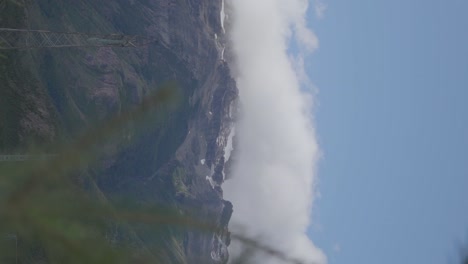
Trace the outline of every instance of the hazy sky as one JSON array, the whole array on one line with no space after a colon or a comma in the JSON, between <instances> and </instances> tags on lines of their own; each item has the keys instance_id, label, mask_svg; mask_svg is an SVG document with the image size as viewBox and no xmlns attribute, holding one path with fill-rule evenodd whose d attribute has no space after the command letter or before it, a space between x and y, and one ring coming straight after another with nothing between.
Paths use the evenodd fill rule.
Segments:
<instances>
[{"instance_id":1,"label":"hazy sky","mask_svg":"<svg viewBox=\"0 0 468 264\"><path fill-rule=\"evenodd\" d=\"M421 0L361 0L355 1L325 0L326 9L319 20L312 9L308 15L308 24L315 31L320 42L320 48L311 56L306 59L307 73L318 89L315 119L318 141L322 154L318 171L320 198L314 202L313 223L309 233L316 245L324 250L331 264L455 263L458 243L468 237L468 32L468 1L460 0L435 1Z\"/></svg>"}]
</instances>

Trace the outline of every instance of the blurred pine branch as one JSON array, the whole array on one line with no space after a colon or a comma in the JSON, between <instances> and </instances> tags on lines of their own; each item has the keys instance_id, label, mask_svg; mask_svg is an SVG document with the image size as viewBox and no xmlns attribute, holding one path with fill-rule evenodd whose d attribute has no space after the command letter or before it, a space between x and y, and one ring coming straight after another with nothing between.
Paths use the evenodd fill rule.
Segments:
<instances>
[{"instance_id":1,"label":"blurred pine branch","mask_svg":"<svg viewBox=\"0 0 468 264\"><path fill-rule=\"evenodd\" d=\"M51 148L57 154L48 159L41 159L22 162L0 164L0 234L5 234L0 249L0 257L1 263L85 263L89 264L122 263L187 263L182 250L176 241L172 241L170 234L177 229L194 229L207 232L216 232L216 227L190 218L169 207L140 208L110 203L94 182L93 178L87 173L86 168L99 157L99 146L104 141L124 128L128 123L141 121L150 112L158 111L177 101L177 87L172 83L163 86L132 110L117 116L87 132L71 144ZM248 251L232 263L247 263L254 252L260 251L273 256L287 263L301 263L274 249L262 245L255 240L233 233L232 238L245 244ZM143 248L134 242L137 238L129 226L139 226L156 237L162 237L159 241L155 240L154 245L146 241ZM112 227L116 225L125 230L126 237L117 242L112 239ZM168 253L167 248L177 248L179 255ZM16 248L11 247L16 242Z\"/></svg>"}]
</instances>

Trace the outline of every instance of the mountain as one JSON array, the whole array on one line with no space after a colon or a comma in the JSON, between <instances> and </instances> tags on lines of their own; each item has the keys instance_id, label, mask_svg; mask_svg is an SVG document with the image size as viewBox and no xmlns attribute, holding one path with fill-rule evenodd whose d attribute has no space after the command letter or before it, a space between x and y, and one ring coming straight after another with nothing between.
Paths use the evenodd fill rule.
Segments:
<instances>
[{"instance_id":1,"label":"mountain","mask_svg":"<svg viewBox=\"0 0 468 264\"><path fill-rule=\"evenodd\" d=\"M49 48L22 50L0 50L0 154L21 153L33 147L47 149L58 142L72 142L90 130L137 107L150 95L170 84L178 99L169 106L163 106L145 115L144 122L128 122L124 128L113 134L98 146L99 154L95 162L84 169L86 174L91 176L100 194L112 203L127 202L128 206L141 208L160 206L171 209L215 228L209 231L190 228L153 235L147 226L130 225L128 229L118 225L109 233L115 243L130 241L138 247L151 249L148 241L161 240L168 253L161 263L226 263L228 256L227 250L230 240L227 226L232 212L232 204L224 200L221 186L225 177L225 165L232 149L232 129L238 92L225 57L224 3L220 0L119 0L109 1L87 0L78 1L48 0L27 1L7 0L0 4L0 27L100 34L116 34L141 35L153 41L148 45L134 48L102 47Z\"/></svg>"}]
</instances>

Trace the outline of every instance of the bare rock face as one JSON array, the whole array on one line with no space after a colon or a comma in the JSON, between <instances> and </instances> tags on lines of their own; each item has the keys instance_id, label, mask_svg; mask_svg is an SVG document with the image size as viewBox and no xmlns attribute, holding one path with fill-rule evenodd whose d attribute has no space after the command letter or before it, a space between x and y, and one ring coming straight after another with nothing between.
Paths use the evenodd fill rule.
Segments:
<instances>
[{"instance_id":1,"label":"bare rock face","mask_svg":"<svg viewBox=\"0 0 468 264\"><path fill-rule=\"evenodd\" d=\"M31 130L49 140L66 137L72 138L97 124L131 109L147 96L169 81L175 81L179 98L178 103L172 108L164 109L165 113L152 113L147 116L143 125L132 124L109 141L103 143L103 156L93 172L99 188L111 200L115 197L129 197L138 204L148 206L161 204L175 208L201 222L214 227L212 231L187 229L182 232L183 257L178 256L176 261L188 263L226 263L228 258L229 232L227 226L232 213L232 203L223 200L222 185L226 176L225 164L228 160L232 149L233 125L238 92L225 58L225 44L224 13L222 0L150 0L140 1L118 0L104 2L99 0L66 1L58 0L27 1L27 11L23 26L38 29L106 34L115 33L145 36L155 41L149 45L137 48L102 48L44 49L16 55L15 60L22 63L21 71L31 76L34 90L41 95L35 97L37 107L21 114L22 122L17 131L23 137L33 137ZM136 235L145 236L136 230Z\"/></svg>"},{"instance_id":2,"label":"bare rock face","mask_svg":"<svg viewBox=\"0 0 468 264\"><path fill-rule=\"evenodd\" d=\"M221 63L203 86L205 92L198 97L200 101L199 111L194 119L189 124L189 132L184 142L178 150L176 155L178 160L182 163L184 167L193 172L193 180L190 190L195 198L193 206L204 208L196 214L200 220L209 219L211 225L217 226L218 231L213 234L190 232L188 237L187 244L191 254L196 255L209 253L209 257L218 264L226 261L228 256L227 249L230 238L227 230L228 220L232 212L232 205L222 199L222 190L221 186L225 178L224 166L229 138L233 125L232 108L237 98L237 90L234 82L231 78L226 64ZM192 103L198 103L197 98L194 98ZM211 246L211 252L205 251Z\"/></svg>"},{"instance_id":3,"label":"bare rock face","mask_svg":"<svg viewBox=\"0 0 468 264\"><path fill-rule=\"evenodd\" d=\"M210 226L216 227L214 233L198 230L187 230L184 239L184 249L188 263L226 263L228 258L229 232L227 228L233 205L223 199L221 186L225 178L224 169L226 150L233 125L233 114L237 98L237 89L227 64L221 56L220 41L224 36L221 21L221 1L184 1L180 2L162 1L147 1L147 3L120 4L120 12L115 13L116 6L103 6L101 12L106 14L113 23L126 27L132 17L124 17L125 10L139 10L134 13L142 15L144 27L138 29L145 35L159 40L154 47L148 47L139 52L138 60L154 71L136 68L134 72L143 72L149 80L158 83L163 79L176 79L182 87L185 98L184 107L189 116L175 116L175 130L183 129L178 143L171 146L173 153L161 161L160 168L164 168L172 175L184 174L181 182L174 183L177 200L193 218ZM154 166L141 174L141 182L146 182L146 186L151 186L157 178L152 177L154 173L163 174L161 170ZM122 156L128 155L122 160L117 160L116 164L127 162L130 151ZM147 146L141 145L135 148L133 156ZM161 134L147 137L146 142L150 141ZM112 172L121 171L117 164ZM171 137L175 136L172 131L168 131ZM167 170L168 161L171 168ZM142 186L137 181L136 186Z\"/></svg>"}]
</instances>

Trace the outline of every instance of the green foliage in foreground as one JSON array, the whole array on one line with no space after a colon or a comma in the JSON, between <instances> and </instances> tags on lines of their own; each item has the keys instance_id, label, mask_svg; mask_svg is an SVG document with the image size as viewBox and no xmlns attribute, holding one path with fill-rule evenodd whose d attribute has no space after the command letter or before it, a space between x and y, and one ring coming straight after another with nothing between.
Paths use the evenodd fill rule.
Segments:
<instances>
[{"instance_id":1,"label":"green foliage in foreground","mask_svg":"<svg viewBox=\"0 0 468 264\"><path fill-rule=\"evenodd\" d=\"M191 263L185 256L182 243L184 230L193 229L213 233L216 228L193 220L174 209L151 206L138 206L128 201L121 203L107 200L106 196L100 191L89 173L89 168L99 154L99 146L103 141L124 128L127 123L141 121L148 112L162 110L177 99L175 85L167 85L145 100L132 111L121 114L96 128L86 133L72 144L54 148L56 155L47 159L22 162L0 162L0 263L40 263L75 264L162 263ZM232 238L239 240L249 248L245 256L234 263L248 263L248 256L254 251L261 251L288 262L301 263L290 259L279 252L236 234L232 234ZM186 173L183 168L175 168L171 179L177 196L188 196Z\"/></svg>"},{"instance_id":2,"label":"green foliage in foreground","mask_svg":"<svg viewBox=\"0 0 468 264\"><path fill-rule=\"evenodd\" d=\"M84 135L73 144L55 148L57 155L47 160L36 160L24 162L0 163L0 263L79 263L152 263L165 262L184 263L184 257L179 244L171 235L172 229L167 226L174 224L182 225L184 220L175 214L155 208L147 208L143 211L118 208L110 203L95 185L86 168L98 154L97 147L105 139L129 122L141 119L147 112L158 109L175 99L173 86L169 85L143 101L141 105L132 111L119 116ZM154 245L175 251L171 252L143 248L132 230L127 227L138 222L141 228L151 229L153 235L162 239L143 243L147 247ZM164 247L160 246L163 240L170 245Z\"/></svg>"}]
</instances>

